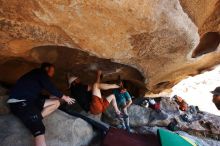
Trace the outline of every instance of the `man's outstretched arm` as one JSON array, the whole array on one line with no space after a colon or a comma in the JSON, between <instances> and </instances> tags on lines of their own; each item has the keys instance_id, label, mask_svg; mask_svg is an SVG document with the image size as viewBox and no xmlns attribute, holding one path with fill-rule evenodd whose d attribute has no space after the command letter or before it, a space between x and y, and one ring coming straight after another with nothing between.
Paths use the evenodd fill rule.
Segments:
<instances>
[{"instance_id":1,"label":"man's outstretched arm","mask_svg":"<svg viewBox=\"0 0 220 146\"><path fill-rule=\"evenodd\" d=\"M75 103L75 99L71 98L70 97L65 95L62 93L54 86L49 77L43 74L40 76L40 81L42 85L48 92L54 96L55 96L62 99L69 104L71 104Z\"/></svg>"}]
</instances>

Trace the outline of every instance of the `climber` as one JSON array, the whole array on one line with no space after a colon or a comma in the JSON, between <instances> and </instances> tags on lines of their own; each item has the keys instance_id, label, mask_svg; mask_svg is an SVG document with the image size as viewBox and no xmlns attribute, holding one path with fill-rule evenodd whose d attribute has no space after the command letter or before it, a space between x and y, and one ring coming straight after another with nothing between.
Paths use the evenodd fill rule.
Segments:
<instances>
[{"instance_id":1,"label":"climber","mask_svg":"<svg viewBox=\"0 0 220 146\"><path fill-rule=\"evenodd\" d=\"M128 117L122 113L118 108L115 97L113 94L105 98L102 97L100 89L101 90L105 90L119 88L119 85L113 84L108 84L100 83L100 77L102 73L103 72L99 70L98 72L97 70L97 75L96 82L92 85L86 85L82 84L79 77L73 77L75 76L68 77L68 81L71 92L71 94L76 100L79 104L85 111L95 115L99 114L103 112L108 108L110 103L112 104L116 113L116 116L119 118Z\"/></svg>"},{"instance_id":2,"label":"climber","mask_svg":"<svg viewBox=\"0 0 220 146\"><path fill-rule=\"evenodd\" d=\"M218 109L219 111L220 109L220 87L216 87L214 91L211 91L211 92L213 95L213 102L216 106Z\"/></svg>"},{"instance_id":3,"label":"climber","mask_svg":"<svg viewBox=\"0 0 220 146\"><path fill-rule=\"evenodd\" d=\"M115 95L118 107L119 107L124 114L128 115L128 113L127 108L132 104L132 100L130 95L126 89L125 90L123 81L119 80L119 82L120 88L116 89L113 90L114 95ZM122 129L126 129L129 133L130 131L129 120L129 116L128 118L123 118L120 120L121 122Z\"/></svg>"},{"instance_id":4,"label":"climber","mask_svg":"<svg viewBox=\"0 0 220 146\"><path fill-rule=\"evenodd\" d=\"M43 118L49 115L53 112L59 107L60 103L59 98L60 98L69 104L74 104L74 99L61 93L51 82L50 78L54 76L55 70L54 64L46 63L42 63L40 68L34 69L21 77L16 83L10 94L8 101L10 108L12 113L19 118L22 122L30 131L34 137L35 142L35 146L46 146L45 138L44 133L45 135L45 127L42 121ZM47 90L51 95L52 99L46 99L40 94L43 89Z\"/></svg>"}]
</instances>

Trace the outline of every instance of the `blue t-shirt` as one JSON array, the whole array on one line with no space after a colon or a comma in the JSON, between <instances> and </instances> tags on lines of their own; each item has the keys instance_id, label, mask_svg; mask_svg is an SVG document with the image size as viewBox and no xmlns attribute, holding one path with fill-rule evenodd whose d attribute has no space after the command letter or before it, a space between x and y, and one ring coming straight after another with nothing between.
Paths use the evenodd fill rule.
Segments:
<instances>
[{"instance_id":1,"label":"blue t-shirt","mask_svg":"<svg viewBox=\"0 0 220 146\"><path fill-rule=\"evenodd\" d=\"M131 100L131 96L130 95L127 91L122 93L121 94L120 90L116 89L114 90L113 91L113 92L116 98L117 104L120 106L125 105L127 101Z\"/></svg>"}]
</instances>

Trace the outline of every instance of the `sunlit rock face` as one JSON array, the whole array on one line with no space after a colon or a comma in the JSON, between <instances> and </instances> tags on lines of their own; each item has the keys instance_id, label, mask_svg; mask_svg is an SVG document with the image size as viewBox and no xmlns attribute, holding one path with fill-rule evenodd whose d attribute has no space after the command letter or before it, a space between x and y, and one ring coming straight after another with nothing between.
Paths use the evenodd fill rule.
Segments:
<instances>
[{"instance_id":1,"label":"sunlit rock face","mask_svg":"<svg viewBox=\"0 0 220 146\"><path fill-rule=\"evenodd\" d=\"M200 36L210 31L214 31L219 33L219 17L218 12L219 3L217 0L197 2L202 4L197 5L197 3L185 0L147 0L149 1L138 0L134 1L130 0L120 0L98 1L92 0L88 1L68 0L34 0L30 1L22 0L0 0L0 63L4 64L11 60L15 60L19 59L24 61L26 65L22 66L16 74L22 74L22 68L28 70L28 66L33 67L43 61L48 60L57 64L56 59L60 56L65 56L59 61L60 72L69 70L64 63L70 62L73 56L58 53L52 51L51 58L41 53L41 57L37 57L32 51L41 48L40 46L61 46L84 51L89 55L127 65L136 69L145 79L140 81L149 89L157 93L165 88L169 88L181 79L190 74L197 74L202 70L210 67L220 62L219 57L218 49L213 49L205 55L192 59L192 55L193 51L199 43ZM6 80L2 75L5 81L14 81L9 74ZM84 62L82 61L78 64L83 66ZM200 13L201 9L205 13ZM140 77L133 76L135 79ZM107 66L115 66L111 64ZM72 64L77 64L73 61ZM201 51L206 53L208 51Z\"/></svg>"},{"instance_id":2,"label":"sunlit rock face","mask_svg":"<svg viewBox=\"0 0 220 146\"><path fill-rule=\"evenodd\" d=\"M219 20L220 14L219 10L220 6L220 1L218 0L209 0L211 1L203 0L197 0L193 1L189 0L180 0L180 2L182 6L184 11L188 14L192 21L196 24L199 29L199 33L202 35L208 32L219 32L220 30L219 24L220 22L220 18Z\"/></svg>"}]
</instances>

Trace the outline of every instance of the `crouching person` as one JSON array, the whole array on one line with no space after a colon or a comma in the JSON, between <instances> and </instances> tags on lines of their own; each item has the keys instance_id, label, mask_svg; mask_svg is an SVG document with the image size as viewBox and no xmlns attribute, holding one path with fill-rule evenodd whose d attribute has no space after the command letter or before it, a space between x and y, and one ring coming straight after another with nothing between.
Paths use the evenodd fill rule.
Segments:
<instances>
[{"instance_id":1,"label":"crouching person","mask_svg":"<svg viewBox=\"0 0 220 146\"><path fill-rule=\"evenodd\" d=\"M70 104L74 103L74 99L71 98L63 94L54 86L50 80L51 79L49 78L54 76L55 69L54 65L53 65L49 63L42 63L41 68L35 69L22 76L17 82L10 94L9 98L7 102L8 102L12 113L19 118L24 125L28 128L34 137L35 141L35 146L46 146L45 137L45 127L42 121L43 118L49 115L59 107L60 103L58 98L62 99L66 102ZM52 95L58 97L56 98L50 99L46 99L41 96L39 96L41 92L43 89L47 90Z\"/></svg>"},{"instance_id":2,"label":"crouching person","mask_svg":"<svg viewBox=\"0 0 220 146\"><path fill-rule=\"evenodd\" d=\"M128 116L128 107L132 104L132 100L130 95L126 89L125 90L124 85L122 81L120 81L120 88L113 90L114 95L115 95L118 107L119 107L124 114ZM130 132L129 117L125 118L121 118L121 124L123 125L121 125L123 129L125 129L129 132Z\"/></svg>"}]
</instances>

